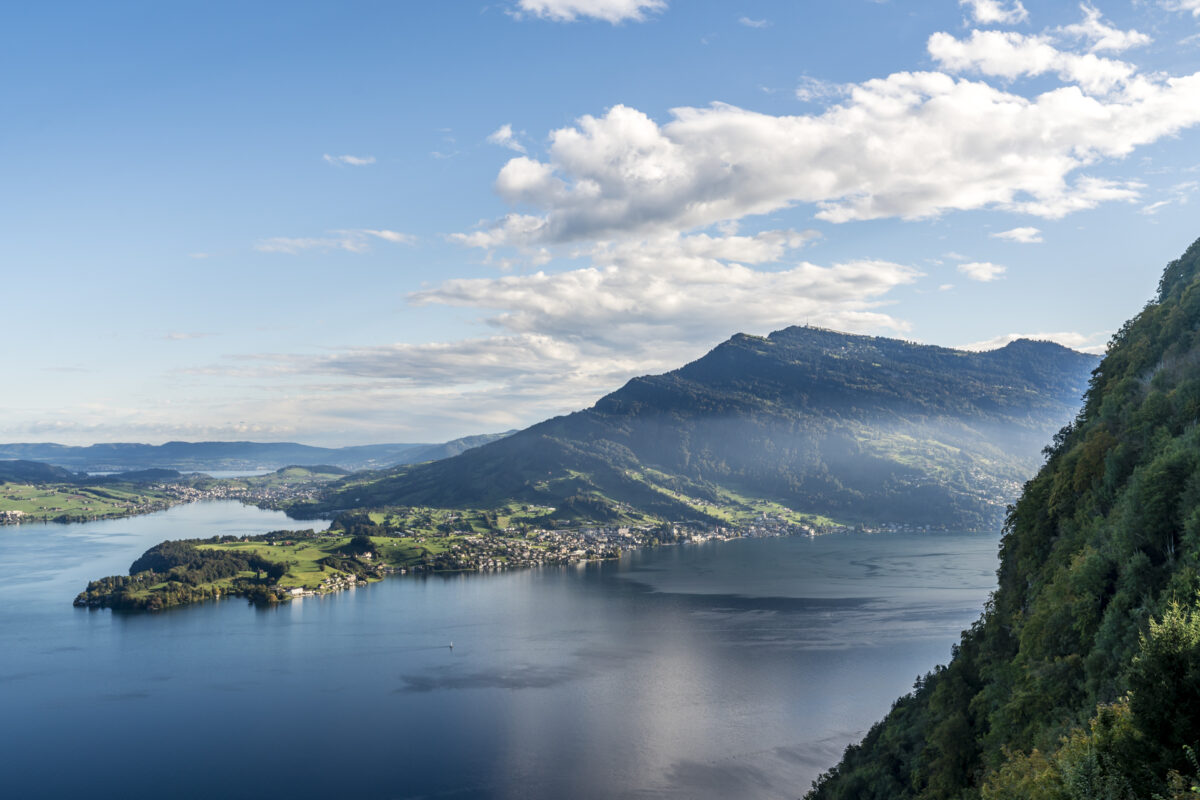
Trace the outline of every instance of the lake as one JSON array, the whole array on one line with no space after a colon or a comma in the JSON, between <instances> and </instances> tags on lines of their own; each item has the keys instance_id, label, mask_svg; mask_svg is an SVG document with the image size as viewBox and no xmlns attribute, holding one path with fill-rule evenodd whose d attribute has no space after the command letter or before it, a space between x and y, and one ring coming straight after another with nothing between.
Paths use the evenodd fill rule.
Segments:
<instances>
[{"instance_id":1,"label":"lake","mask_svg":"<svg viewBox=\"0 0 1200 800\"><path fill-rule=\"evenodd\" d=\"M144 517L70 525L0 526L0 751L5 754L4 794L13 797L87 796L489 798L796 798L922 674L946 659L959 631L975 620L995 582L997 534L852 534L675 546L630 553L617 562L495 573L393 578L349 592L258 610L238 598L150 615L76 609L70 603L89 579L126 571L131 561L157 541L313 526L228 501L187 505Z\"/></svg>"}]
</instances>

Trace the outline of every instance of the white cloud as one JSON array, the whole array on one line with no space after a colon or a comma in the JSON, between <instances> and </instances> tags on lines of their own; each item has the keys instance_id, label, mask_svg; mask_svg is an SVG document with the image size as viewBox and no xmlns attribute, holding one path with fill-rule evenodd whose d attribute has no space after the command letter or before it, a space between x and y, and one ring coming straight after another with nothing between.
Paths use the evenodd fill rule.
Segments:
<instances>
[{"instance_id":1,"label":"white cloud","mask_svg":"<svg viewBox=\"0 0 1200 800\"><path fill-rule=\"evenodd\" d=\"M503 246L524 246L538 239L546 224L543 218L529 215L509 214L495 224L491 224L487 229L466 233L454 233L449 235L449 239L469 247L491 249Z\"/></svg>"},{"instance_id":2,"label":"white cloud","mask_svg":"<svg viewBox=\"0 0 1200 800\"><path fill-rule=\"evenodd\" d=\"M1008 230L989 234L990 237L1024 244L1037 243L1043 243L1042 232L1037 227L1018 227Z\"/></svg>"},{"instance_id":3,"label":"white cloud","mask_svg":"<svg viewBox=\"0 0 1200 800\"><path fill-rule=\"evenodd\" d=\"M328 154L324 154L323 159L328 163L338 166L363 166L373 164L377 161L374 156L370 156L360 157L352 155L340 155L336 156Z\"/></svg>"},{"instance_id":4,"label":"white cloud","mask_svg":"<svg viewBox=\"0 0 1200 800\"><path fill-rule=\"evenodd\" d=\"M966 262L958 265L957 270L972 280L982 282L991 282L1001 278L1006 271L1006 267L988 262Z\"/></svg>"},{"instance_id":5,"label":"white cloud","mask_svg":"<svg viewBox=\"0 0 1200 800\"><path fill-rule=\"evenodd\" d=\"M258 374L260 363L273 364L276 371L282 373L331 374L379 380L395 380L405 385L428 388L433 386L475 384L536 374L548 376L560 372L581 357L580 348L541 334L518 334L441 342L349 348L330 355L273 354L241 357L234 360L255 364L252 374Z\"/></svg>"},{"instance_id":6,"label":"white cloud","mask_svg":"<svg viewBox=\"0 0 1200 800\"><path fill-rule=\"evenodd\" d=\"M736 255L747 264L774 261L788 249L801 245L805 235L790 232L769 232L756 237L675 237L597 246L590 254L595 266L551 274L543 272L486 279L457 279L411 296L411 302L498 310L487 322L508 332L550 335L565 341L607 342L622 351L646 341L675 342L713 341L738 330L763 330L811 321L829 327L856 330L904 330L908 325L878 310L883 297L895 287L913 282L921 274L912 268L888 262L863 260L822 267L807 262L781 270L756 269L724 260Z\"/></svg>"},{"instance_id":7,"label":"white cloud","mask_svg":"<svg viewBox=\"0 0 1200 800\"><path fill-rule=\"evenodd\" d=\"M812 102L843 97L847 95L853 87L841 84L837 84L808 76L802 76L795 90L795 97L802 102Z\"/></svg>"},{"instance_id":8,"label":"white cloud","mask_svg":"<svg viewBox=\"0 0 1200 800\"><path fill-rule=\"evenodd\" d=\"M342 437L377 442L381 436L395 437L398 431L413 431L401 441L434 441L473 432L487 432L522 427L545 418L583 408L636 375L673 369L681 363L679 350L649 343L630 358L614 350L537 334L503 334L449 342L413 343L348 348L326 355L266 354L237 358L203 372L247 380L265 378L263 387L285 383L289 391L271 393L271 419L328 436L343 431ZM701 355L706 347L694 344L681 358L687 360ZM224 416L233 416L251 403L242 398Z\"/></svg>"},{"instance_id":9,"label":"white cloud","mask_svg":"<svg viewBox=\"0 0 1200 800\"><path fill-rule=\"evenodd\" d=\"M939 284L938 289L940 291L948 291L954 289L954 284L949 283Z\"/></svg>"},{"instance_id":10,"label":"white cloud","mask_svg":"<svg viewBox=\"0 0 1200 800\"><path fill-rule=\"evenodd\" d=\"M667 0L519 0L517 7L517 16L524 14L560 22L571 22L583 17L588 17L605 21L614 24L629 20L639 22L647 19L647 15L663 11L667 8Z\"/></svg>"},{"instance_id":11,"label":"white cloud","mask_svg":"<svg viewBox=\"0 0 1200 800\"><path fill-rule=\"evenodd\" d=\"M1063 81L1077 85L1088 94L1102 96L1121 90L1137 94L1155 90L1152 83L1138 75L1134 65L1122 61L1100 57L1093 53L1079 54L1058 49L1046 35L1025 35L1009 31L982 31L976 30L964 41L942 32L933 34L928 41L928 52L942 67L952 72L970 72L1010 79L1054 73Z\"/></svg>"},{"instance_id":12,"label":"white cloud","mask_svg":"<svg viewBox=\"0 0 1200 800\"><path fill-rule=\"evenodd\" d=\"M1145 45L1153 42L1151 37L1135 30L1123 31L1107 24L1103 19L1102 13L1094 6L1083 2L1081 9L1084 15L1083 21L1056 29L1059 33L1084 40L1090 43L1089 52L1122 52L1131 48Z\"/></svg>"},{"instance_id":13,"label":"white cloud","mask_svg":"<svg viewBox=\"0 0 1200 800\"><path fill-rule=\"evenodd\" d=\"M526 148L517 140L512 128L511 124L504 124L486 138L488 142L494 144L522 153L526 153Z\"/></svg>"},{"instance_id":14,"label":"white cloud","mask_svg":"<svg viewBox=\"0 0 1200 800\"><path fill-rule=\"evenodd\" d=\"M1160 0L1160 5L1164 8L1171 11L1189 12L1193 17L1200 17L1200 0Z\"/></svg>"},{"instance_id":15,"label":"white cloud","mask_svg":"<svg viewBox=\"0 0 1200 800\"><path fill-rule=\"evenodd\" d=\"M1019 339L1027 339L1037 341L1051 341L1079 351L1097 354L1102 354L1107 348L1107 342L1110 332L1100 332L1089 334L1074 332L1041 332L1037 333L1012 333L998 336L987 340L961 345L958 349L977 351L985 351L997 349Z\"/></svg>"},{"instance_id":16,"label":"white cloud","mask_svg":"<svg viewBox=\"0 0 1200 800\"><path fill-rule=\"evenodd\" d=\"M362 229L358 231L349 231L343 232L349 235L361 234L378 238L393 243L411 245L416 243L416 237L410 234L387 230Z\"/></svg>"},{"instance_id":17,"label":"white cloud","mask_svg":"<svg viewBox=\"0 0 1200 800\"><path fill-rule=\"evenodd\" d=\"M1059 48L1054 35L1085 42L1093 50L1119 50L1149 39L1140 33L1111 28L1091 5L1083 5L1083 22L1041 35L976 30L964 39L938 32L929 38L928 52L946 72L901 73L845 87L805 77L795 91L799 100L839 99L839 103L814 114L775 117L723 104L673 109L671 120L661 125L639 110L618 104L601 116L583 115L575 124L552 132L546 158L514 157L499 172L494 186L502 198L523 210L458 239L480 246L531 246L681 232L802 204L815 204L818 218L837 223L886 217L929 218L954 210L1001 209L1054 219L1107 202L1137 200L1142 184L1085 174L1088 168L1200 123L1200 73L1181 77L1140 73L1135 65L1090 53ZM1004 79L1054 74L1066 84L1031 97L952 73L969 73ZM512 135L503 127L493 135L503 143Z\"/></svg>"},{"instance_id":18,"label":"white cloud","mask_svg":"<svg viewBox=\"0 0 1200 800\"><path fill-rule=\"evenodd\" d=\"M1001 24L1010 25L1028 21L1029 17L1027 10L1019 0L960 0L960 6L968 7L974 21L979 24Z\"/></svg>"},{"instance_id":19,"label":"white cloud","mask_svg":"<svg viewBox=\"0 0 1200 800\"><path fill-rule=\"evenodd\" d=\"M541 211L508 217L498 228L519 220L527 242L549 243L641 235L658 231L682 231L808 202L818 206L817 218L834 222L892 217L925 218L953 210L996 208L1055 218L1108 201L1136 199L1140 185L1079 174L1084 169L1200 123L1200 75L1130 79L1121 96L1095 98L1076 86L1062 86L1029 99L984 83L935 72L902 73L853 86L846 101L815 115L775 116L724 105L674 109L671 121L661 126L637 109L617 105L601 117L583 116L574 126L553 131L547 160L515 157L499 172L495 189L508 202ZM1032 69L1003 58L994 64L971 46L982 34L976 33L957 57L951 47L965 44L941 33L931 42L952 69L984 66L989 74ZM1120 64L1088 54L1089 63Z\"/></svg>"},{"instance_id":20,"label":"white cloud","mask_svg":"<svg viewBox=\"0 0 1200 800\"><path fill-rule=\"evenodd\" d=\"M1173 185L1168 191L1169 196L1165 199L1147 204L1140 209L1140 213L1150 216L1154 215L1164 208L1173 204L1186 205L1195 191L1200 187L1200 182L1194 181L1186 181Z\"/></svg>"},{"instance_id":21,"label":"white cloud","mask_svg":"<svg viewBox=\"0 0 1200 800\"><path fill-rule=\"evenodd\" d=\"M295 254L308 250L319 250L323 251L340 250L362 254L370 249L370 239L375 238L397 244L415 244L416 238L410 234L388 230L357 229L332 231L333 235L324 237L273 237L262 240L253 247L260 252L274 253Z\"/></svg>"},{"instance_id":22,"label":"white cloud","mask_svg":"<svg viewBox=\"0 0 1200 800\"><path fill-rule=\"evenodd\" d=\"M741 25L748 27L759 29L770 27L771 23L768 19L753 19L742 15L738 20Z\"/></svg>"}]
</instances>

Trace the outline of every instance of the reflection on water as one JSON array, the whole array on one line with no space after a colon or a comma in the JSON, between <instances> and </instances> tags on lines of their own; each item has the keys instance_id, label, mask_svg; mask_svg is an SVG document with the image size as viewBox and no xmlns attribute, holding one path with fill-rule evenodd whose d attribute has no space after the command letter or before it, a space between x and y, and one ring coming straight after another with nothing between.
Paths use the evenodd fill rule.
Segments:
<instances>
[{"instance_id":1,"label":"reflection on water","mask_svg":"<svg viewBox=\"0 0 1200 800\"><path fill-rule=\"evenodd\" d=\"M994 582L996 537L959 534L848 536L716 543L639 552L614 563L480 575L391 579L365 588L272 609L255 609L236 599L154 615L76 610L69 603L90 577L121 571L147 547L163 539L263 531L287 526L282 517L226 502L182 507L150 517L79 525L0 528L0 701L6 720L0 743L17 769L5 781L22 795L104 794L125 786L146 797L169 785L176 796L339 796L350 791L370 797L666 797L671 798L796 797L922 673L947 657L950 645L977 614Z\"/></svg>"}]
</instances>

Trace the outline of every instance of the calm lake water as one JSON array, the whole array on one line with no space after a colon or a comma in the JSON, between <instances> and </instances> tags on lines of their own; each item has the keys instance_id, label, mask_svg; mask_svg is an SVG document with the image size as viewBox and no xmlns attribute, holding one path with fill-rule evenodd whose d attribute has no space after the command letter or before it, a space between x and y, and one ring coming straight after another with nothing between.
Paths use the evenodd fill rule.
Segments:
<instances>
[{"instance_id":1,"label":"calm lake water","mask_svg":"<svg viewBox=\"0 0 1200 800\"><path fill-rule=\"evenodd\" d=\"M259 610L238 599L152 615L75 609L69 604L90 578L122 572L148 547L164 539L306 527L279 514L224 502L195 504L140 518L73 525L0 527L0 749L6 766L0 784L6 797L135 797L638 798L796 798L922 674L947 657L959 631L976 618L995 580L997 536L976 534L846 535L678 546L630 554L618 562L505 573L393 578L361 589Z\"/></svg>"}]
</instances>

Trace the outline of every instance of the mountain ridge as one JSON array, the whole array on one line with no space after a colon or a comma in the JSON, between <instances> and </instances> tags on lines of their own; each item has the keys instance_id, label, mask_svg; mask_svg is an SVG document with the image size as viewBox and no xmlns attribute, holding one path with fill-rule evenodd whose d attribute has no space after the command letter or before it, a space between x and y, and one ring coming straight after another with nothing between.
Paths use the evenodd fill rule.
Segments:
<instances>
[{"instance_id":1,"label":"mountain ridge","mask_svg":"<svg viewBox=\"0 0 1200 800\"><path fill-rule=\"evenodd\" d=\"M193 471L237 469L277 469L291 465L311 466L325 464L347 469L379 469L403 463L418 463L451 456L509 434L508 433L475 435L435 444L381 444L328 448L289 442L219 441L196 442L172 441L157 445L138 443L103 443L84 446L74 446L51 443L16 443L0 444L0 460L36 461L78 471L123 471L165 468Z\"/></svg>"},{"instance_id":2,"label":"mountain ridge","mask_svg":"<svg viewBox=\"0 0 1200 800\"><path fill-rule=\"evenodd\" d=\"M556 506L576 496L613 507L627 504L666 519L706 516L702 508L729 493L755 495L807 513L876 520L901 497L908 497L905 518L922 523L984 526L997 519L1006 499L1035 468L1042 441L1073 413L1096 358L1049 342L1018 343L981 353L797 326L760 337L737 333L700 358L664 374L635 377L588 408L540 422L501 440L433 464L400 468L334 485L323 501L293 510L300 515L356 506L486 506L512 501ZM932 465L921 452L920 441L932 437L944 451ZM933 468L956 473L934 481L927 478Z\"/></svg>"}]
</instances>

